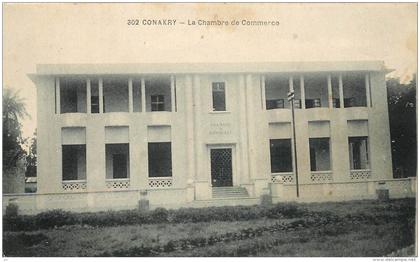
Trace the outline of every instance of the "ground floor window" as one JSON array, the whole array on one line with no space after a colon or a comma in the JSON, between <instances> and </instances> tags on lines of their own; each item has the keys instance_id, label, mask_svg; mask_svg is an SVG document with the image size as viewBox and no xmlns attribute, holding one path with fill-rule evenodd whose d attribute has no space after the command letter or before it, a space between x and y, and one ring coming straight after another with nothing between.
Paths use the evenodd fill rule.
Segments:
<instances>
[{"instance_id":1,"label":"ground floor window","mask_svg":"<svg viewBox=\"0 0 420 262\"><path fill-rule=\"evenodd\" d=\"M62 181L75 180L86 180L86 145L62 145Z\"/></svg>"},{"instance_id":2,"label":"ground floor window","mask_svg":"<svg viewBox=\"0 0 420 262\"><path fill-rule=\"evenodd\" d=\"M350 169L352 170L365 169L369 169L369 162L368 137L349 137L348 141L349 143L349 149Z\"/></svg>"},{"instance_id":3,"label":"ground floor window","mask_svg":"<svg viewBox=\"0 0 420 262\"><path fill-rule=\"evenodd\" d=\"M106 179L118 179L129 178L129 143L122 143L120 144L106 144Z\"/></svg>"},{"instance_id":4,"label":"ground floor window","mask_svg":"<svg viewBox=\"0 0 420 262\"><path fill-rule=\"evenodd\" d=\"M272 174L273 173L286 172L292 172L292 158L291 143L291 139L270 139L270 151L271 169Z\"/></svg>"},{"instance_id":5,"label":"ground floor window","mask_svg":"<svg viewBox=\"0 0 420 262\"><path fill-rule=\"evenodd\" d=\"M311 171L327 171L331 170L330 161L330 139L328 138L311 138L309 139L310 149L310 163Z\"/></svg>"},{"instance_id":6,"label":"ground floor window","mask_svg":"<svg viewBox=\"0 0 420 262\"><path fill-rule=\"evenodd\" d=\"M148 144L148 157L149 177L172 177L172 167L171 146L171 142L152 142Z\"/></svg>"}]
</instances>

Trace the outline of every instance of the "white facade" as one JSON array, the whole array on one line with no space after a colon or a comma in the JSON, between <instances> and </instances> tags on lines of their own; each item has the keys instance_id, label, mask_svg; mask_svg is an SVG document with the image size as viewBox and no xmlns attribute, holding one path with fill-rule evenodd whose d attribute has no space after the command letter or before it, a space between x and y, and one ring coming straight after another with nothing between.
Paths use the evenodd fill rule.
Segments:
<instances>
[{"instance_id":1,"label":"white facade","mask_svg":"<svg viewBox=\"0 0 420 262\"><path fill-rule=\"evenodd\" d=\"M142 190L153 207L159 206L172 207L257 203L261 195L270 193L274 201L313 201L374 198L379 187L389 188L391 197L403 197L416 191L412 180L393 180L384 63L374 61L366 62L251 63L247 64L171 64L59 65L39 65L36 74L29 75L37 86L38 112L38 194L28 201L37 210L60 207L75 210L93 210L136 207ZM297 169L299 177L300 198L296 198L295 159L293 148L292 111L286 95L292 88L295 92L295 108ZM72 85L77 86L69 96L64 89ZM63 158L74 160L75 165L69 165ZM68 106L68 96L72 102Z\"/></svg>"}]
</instances>

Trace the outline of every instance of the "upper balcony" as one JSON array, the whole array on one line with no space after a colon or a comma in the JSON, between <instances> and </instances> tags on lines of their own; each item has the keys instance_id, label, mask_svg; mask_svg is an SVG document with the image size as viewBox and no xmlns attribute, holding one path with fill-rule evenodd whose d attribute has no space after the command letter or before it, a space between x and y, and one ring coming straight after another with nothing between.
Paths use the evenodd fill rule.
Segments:
<instances>
[{"instance_id":1,"label":"upper balcony","mask_svg":"<svg viewBox=\"0 0 420 262\"><path fill-rule=\"evenodd\" d=\"M304 112L308 119L314 118L317 119L329 118L330 114L337 111L331 111L334 109L349 109L344 111L349 118L367 118L367 108L371 107L369 77L369 73L351 72L346 73L324 73L288 74L271 74L263 76L263 81L262 81L264 108L267 112L269 121L276 121L276 119L288 120L290 117L291 101L288 100L288 92L294 90L294 106L298 115Z\"/></svg>"},{"instance_id":2,"label":"upper balcony","mask_svg":"<svg viewBox=\"0 0 420 262\"><path fill-rule=\"evenodd\" d=\"M106 123L112 125L125 124L129 121L131 113L137 113L152 112L146 116L146 120L152 124L157 123L168 124L171 118L170 113L176 111L175 77L168 75L156 76L131 77L117 76L95 77L88 78L84 77L61 77L56 79L55 87L56 89L56 112L63 126L76 126L85 125L87 117L93 117L97 119L103 119Z\"/></svg>"}]
</instances>

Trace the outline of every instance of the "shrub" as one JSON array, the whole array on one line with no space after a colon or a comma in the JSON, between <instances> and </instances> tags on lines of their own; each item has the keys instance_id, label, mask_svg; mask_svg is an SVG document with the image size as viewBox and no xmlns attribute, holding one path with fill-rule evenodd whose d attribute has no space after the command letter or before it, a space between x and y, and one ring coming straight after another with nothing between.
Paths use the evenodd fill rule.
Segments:
<instances>
[{"instance_id":1,"label":"shrub","mask_svg":"<svg viewBox=\"0 0 420 262\"><path fill-rule=\"evenodd\" d=\"M5 211L5 215L10 217L14 217L18 216L18 205L14 203L9 203L6 207Z\"/></svg>"},{"instance_id":2,"label":"shrub","mask_svg":"<svg viewBox=\"0 0 420 262\"><path fill-rule=\"evenodd\" d=\"M76 224L77 220L76 218L76 214L58 209L57 209L41 213L34 216L34 223L38 228L43 229L58 227L65 225L72 225Z\"/></svg>"},{"instance_id":3,"label":"shrub","mask_svg":"<svg viewBox=\"0 0 420 262\"><path fill-rule=\"evenodd\" d=\"M277 204L277 205L273 207L268 209L266 215L269 218L294 218L299 217L308 213L307 209L300 208L296 205L298 204L292 204L288 203L286 204Z\"/></svg>"}]
</instances>

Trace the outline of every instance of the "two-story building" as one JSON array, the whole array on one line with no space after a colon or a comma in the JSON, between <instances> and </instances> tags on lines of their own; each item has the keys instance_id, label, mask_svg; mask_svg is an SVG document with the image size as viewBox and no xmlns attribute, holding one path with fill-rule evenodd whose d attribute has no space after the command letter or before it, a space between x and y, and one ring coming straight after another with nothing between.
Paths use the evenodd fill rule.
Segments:
<instances>
[{"instance_id":1,"label":"two-story building","mask_svg":"<svg viewBox=\"0 0 420 262\"><path fill-rule=\"evenodd\" d=\"M270 194L274 202L295 200L314 201L375 198L377 188L388 188L392 197L401 197L415 192L412 180L393 180L385 76L387 72L382 62L366 62L319 62L212 64L84 64L38 65L36 73L29 76L37 86L38 116L38 192L30 201L39 210L58 208L78 210L90 210L134 208L142 197L148 199L152 206L176 207L233 204L256 204L262 195ZM291 103L288 99L289 90L295 90L294 105L295 137L293 131ZM300 195L296 197L296 174L297 170Z\"/></svg>"}]
</instances>

